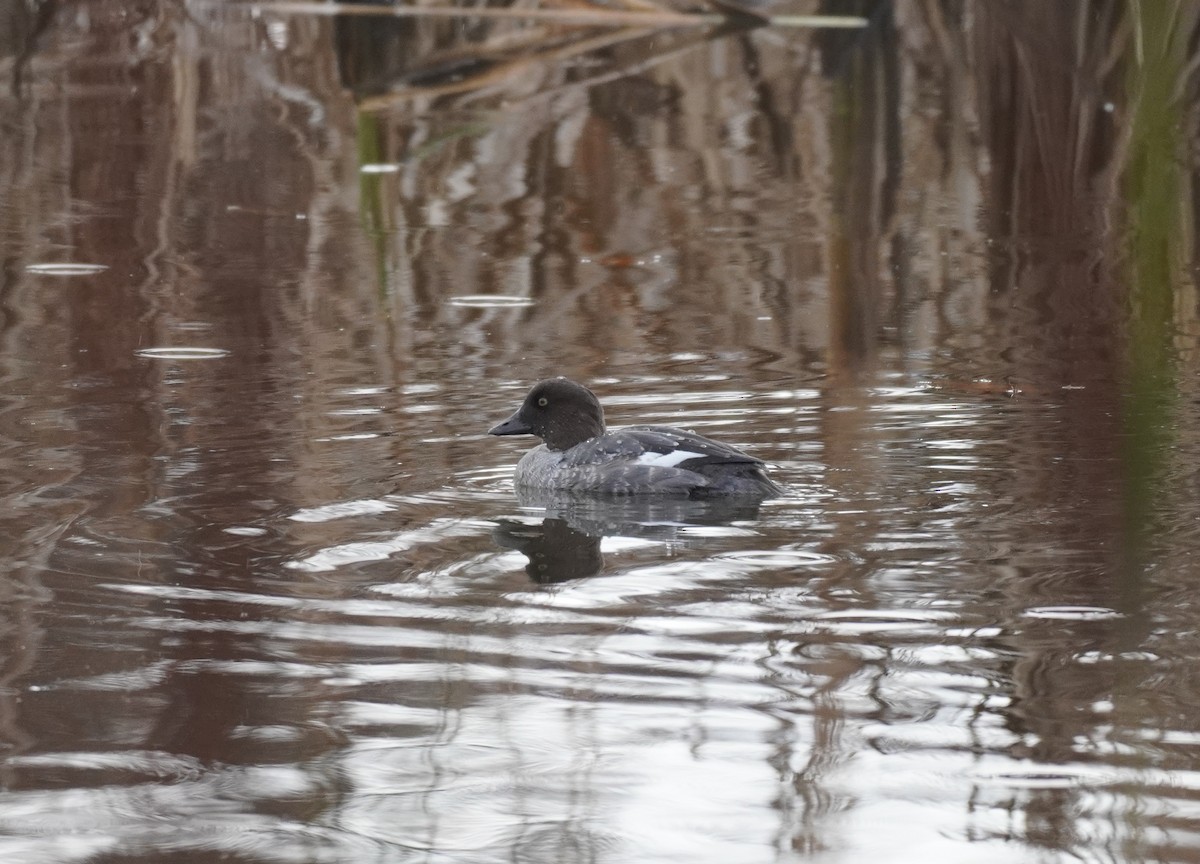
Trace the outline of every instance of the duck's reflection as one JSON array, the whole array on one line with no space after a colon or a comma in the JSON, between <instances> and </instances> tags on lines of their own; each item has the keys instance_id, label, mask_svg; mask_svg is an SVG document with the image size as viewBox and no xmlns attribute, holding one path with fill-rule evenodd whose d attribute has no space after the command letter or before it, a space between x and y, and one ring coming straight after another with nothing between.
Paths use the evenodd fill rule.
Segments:
<instances>
[{"instance_id":1,"label":"duck's reflection","mask_svg":"<svg viewBox=\"0 0 1200 864\"><path fill-rule=\"evenodd\" d=\"M603 559L600 549L601 537L588 535L571 527L564 519L547 516L540 525L501 519L492 535L499 546L520 551L528 560L525 570L533 581L540 584L549 584L596 575L603 568Z\"/></svg>"},{"instance_id":2,"label":"duck's reflection","mask_svg":"<svg viewBox=\"0 0 1200 864\"><path fill-rule=\"evenodd\" d=\"M664 542L680 539L688 527L731 525L736 522L756 519L761 501L726 497L703 500L629 497L611 498L519 491L517 496L522 508L545 508L545 515L541 524L505 519L499 521L493 533L494 540L501 547L520 551L528 560L525 570L537 584L549 584L598 575L605 565L599 544L607 536L637 537Z\"/></svg>"}]
</instances>

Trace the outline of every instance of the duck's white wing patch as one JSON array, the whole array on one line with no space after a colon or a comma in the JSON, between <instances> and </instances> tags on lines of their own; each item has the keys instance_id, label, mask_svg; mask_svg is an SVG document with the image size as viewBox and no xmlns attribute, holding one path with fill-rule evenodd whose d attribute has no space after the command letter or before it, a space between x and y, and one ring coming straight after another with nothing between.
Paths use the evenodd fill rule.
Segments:
<instances>
[{"instance_id":1,"label":"duck's white wing patch","mask_svg":"<svg viewBox=\"0 0 1200 864\"><path fill-rule=\"evenodd\" d=\"M674 450L666 453L650 451L639 455L635 463L659 467L673 467L690 459L701 458L706 454L685 450Z\"/></svg>"}]
</instances>

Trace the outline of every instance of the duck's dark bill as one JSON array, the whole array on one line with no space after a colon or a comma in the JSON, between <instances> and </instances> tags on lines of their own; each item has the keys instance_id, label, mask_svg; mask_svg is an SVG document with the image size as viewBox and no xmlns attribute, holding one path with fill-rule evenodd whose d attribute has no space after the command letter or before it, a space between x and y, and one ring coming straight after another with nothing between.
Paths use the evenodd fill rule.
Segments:
<instances>
[{"instance_id":1,"label":"duck's dark bill","mask_svg":"<svg viewBox=\"0 0 1200 864\"><path fill-rule=\"evenodd\" d=\"M531 434L532 430L529 425L520 419L518 411L501 423L489 430L488 434L497 436L512 435Z\"/></svg>"}]
</instances>

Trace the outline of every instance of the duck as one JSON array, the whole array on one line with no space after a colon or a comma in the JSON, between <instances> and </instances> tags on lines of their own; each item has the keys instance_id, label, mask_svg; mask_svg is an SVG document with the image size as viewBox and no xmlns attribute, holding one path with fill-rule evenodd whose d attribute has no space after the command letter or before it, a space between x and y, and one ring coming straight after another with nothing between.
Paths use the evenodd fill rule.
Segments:
<instances>
[{"instance_id":1,"label":"duck","mask_svg":"<svg viewBox=\"0 0 1200 864\"><path fill-rule=\"evenodd\" d=\"M514 414L487 431L494 436L534 435L544 442L523 455L515 468L514 483L520 489L610 495L668 495L701 498L716 496L775 497L783 490L765 474L765 462L734 447L686 430L669 426L639 425L607 430L601 404L591 389L561 376L536 382Z\"/></svg>"}]
</instances>

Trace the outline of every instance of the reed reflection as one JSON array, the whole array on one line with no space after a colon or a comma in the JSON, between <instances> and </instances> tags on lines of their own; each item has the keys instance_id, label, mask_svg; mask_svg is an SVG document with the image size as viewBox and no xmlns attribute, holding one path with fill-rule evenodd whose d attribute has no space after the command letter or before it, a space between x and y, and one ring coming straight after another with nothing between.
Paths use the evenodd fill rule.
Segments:
<instances>
[{"instance_id":1,"label":"reed reflection","mask_svg":"<svg viewBox=\"0 0 1200 864\"><path fill-rule=\"evenodd\" d=\"M656 835L665 860L775 860L763 844L835 860L964 859L1197 857L1195 553L1200 541L1195 245L1196 7L1183 4L838 4L873 19L870 31L811 40L770 33L580 38L480 25L271 20L165 5L94 0L84 13L58 4L0 3L0 244L8 262L0 276L0 439L9 558L0 564L0 743L27 762L6 787L4 841L52 858L97 816L132 855L209 854L227 826L229 855L277 861L277 814L294 813L294 836L311 838L319 815L341 807L325 858L364 859L363 837L483 859L624 860ZM520 499L538 516L490 521L511 507L502 454L461 433L508 406L512 380L550 371L618 382L618 404L647 422L693 423L716 432L743 408L732 395L762 396L737 422L746 443L819 489L766 507L734 501ZM117 783L111 774L60 772L84 751L121 766L138 751L197 768L200 783ZM158 346L228 350L229 360L168 361L143 351ZM533 591L493 547L521 551L536 586L578 580L568 591ZM68 280L37 268L58 262L106 267ZM977 386L983 378L1018 384L1012 400ZM922 392L931 377L968 385Z\"/></svg>"}]
</instances>

